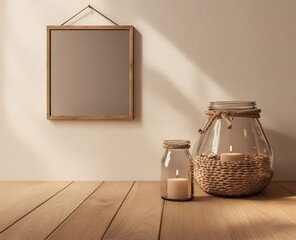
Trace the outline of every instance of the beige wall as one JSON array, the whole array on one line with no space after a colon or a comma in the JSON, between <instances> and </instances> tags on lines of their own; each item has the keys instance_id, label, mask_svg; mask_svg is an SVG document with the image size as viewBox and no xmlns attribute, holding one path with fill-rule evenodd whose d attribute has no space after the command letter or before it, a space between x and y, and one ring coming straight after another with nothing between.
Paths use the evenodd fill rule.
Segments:
<instances>
[{"instance_id":1,"label":"beige wall","mask_svg":"<svg viewBox=\"0 0 296 240\"><path fill-rule=\"evenodd\" d=\"M195 142L198 136L196 130L204 124L203 111L211 100L256 100L263 111L261 121L273 146L276 157L276 179L287 180L296 180L296 127L295 96L296 84L296 0L229 1L176 0L148 1L130 0L122 1L110 0L106 1L62 0L0 0L0 151L1 157L0 180L62 180L71 179L80 180L103 179L107 180L150 179L158 179L160 175L160 159L163 153L162 140L172 138L184 138ZM46 25L59 25L88 4L92 5L120 24L134 25L138 32L135 38L135 108L136 116L134 121L46 121ZM75 24L106 24L106 21L93 12L80 15Z\"/></svg>"}]
</instances>

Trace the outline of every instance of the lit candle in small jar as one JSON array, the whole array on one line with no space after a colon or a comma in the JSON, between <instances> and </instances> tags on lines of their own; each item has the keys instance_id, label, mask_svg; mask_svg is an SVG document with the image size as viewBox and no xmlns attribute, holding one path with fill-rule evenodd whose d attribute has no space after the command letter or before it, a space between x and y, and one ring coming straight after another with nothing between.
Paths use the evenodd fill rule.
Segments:
<instances>
[{"instance_id":1,"label":"lit candle in small jar","mask_svg":"<svg viewBox=\"0 0 296 240\"><path fill-rule=\"evenodd\" d=\"M169 178L167 181L167 197L170 199L184 199L188 198L188 179L184 178L179 178L179 171L177 168L176 173L176 178Z\"/></svg>"},{"instance_id":2,"label":"lit candle in small jar","mask_svg":"<svg viewBox=\"0 0 296 240\"><path fill-rule=\"evenodd\" d=\"M225 162L226 161L237 161L242 160L243 156L243 154L239 153L233 153L232 151L232 147L230 144L230 152L228 153L221 153L220 156L220 160Z\"/></svg>"}]
</instances>

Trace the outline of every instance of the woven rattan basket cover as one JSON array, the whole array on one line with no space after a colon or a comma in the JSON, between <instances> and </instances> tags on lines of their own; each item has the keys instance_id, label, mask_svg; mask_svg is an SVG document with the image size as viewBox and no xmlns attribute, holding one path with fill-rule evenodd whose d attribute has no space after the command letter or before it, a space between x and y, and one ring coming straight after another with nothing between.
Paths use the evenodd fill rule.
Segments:
<instances>
[{"instance_id":1,"label":"woven rattan basket cover","mask_svg":"<svg viewBox=\"0 0 296 240\"><path fill-rule=\"evenodd\" d=\"M195 159L194 175L197 182L205 192L216 195L232 197L237 197L259 193L264 190L272 178L273 172L270 166L270 159L262 155L257 156L245 156L242 160L236 161L229 161L223 162L217 157L209 158L205 156L197 156Z\"/></svg>"}]
</instances>

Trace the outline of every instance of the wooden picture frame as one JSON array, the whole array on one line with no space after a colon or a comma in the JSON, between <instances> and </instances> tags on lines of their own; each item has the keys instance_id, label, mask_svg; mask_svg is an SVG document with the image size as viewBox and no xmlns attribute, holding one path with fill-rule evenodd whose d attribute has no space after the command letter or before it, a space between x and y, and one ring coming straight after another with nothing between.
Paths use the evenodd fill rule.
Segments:
<instances>
[{"instance_id":1,"label":"wooden picture frame","mask_svg":"<svg viewBox=\"0 0 296 240\"><path fill-rule=\"evenodd\" d=\"M107 120L115 119L124 120L133 120L133 26L47 26L47 119L52 120L86 120L90 119Z\"/></svg>"}]
</instances>

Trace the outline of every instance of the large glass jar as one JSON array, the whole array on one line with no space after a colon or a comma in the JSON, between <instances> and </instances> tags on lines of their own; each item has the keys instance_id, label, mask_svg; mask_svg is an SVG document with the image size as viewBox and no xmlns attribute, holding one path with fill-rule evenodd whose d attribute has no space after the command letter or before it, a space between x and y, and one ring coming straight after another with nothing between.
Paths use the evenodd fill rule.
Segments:
<instances>
[{"instance_id":1,"label":"large glass jar","mask_svg":"<svg viewBox=\"0 0 296 240\"><path fill-rule=\"evenodd\" d=\"M166 200L179 201L188 201L193 199L193 163L191 155L188 149L190 148L190 141L186 140L165 140L163 146L166 149L161 160L161 197Z\"/></svg>"},{"instance_id":2,"label":"large glass jar","mask_svg":"<svg viewBox=\"0 0 296 240\"><path fill-rule=\"evenodd\" d=\"M261 192L269 183L273 175L273 154L272 149L264 133L259 120L261 110L256 108L256 102L250 101L219 101L215 102L211 102L207 111L205 112L208 120L203 129L198 130L201 135L195 146L192 154L194 159L195 179L202 189L208 193L225 196L241 196L253 194Z\"/></svg>"}]
</instances>

